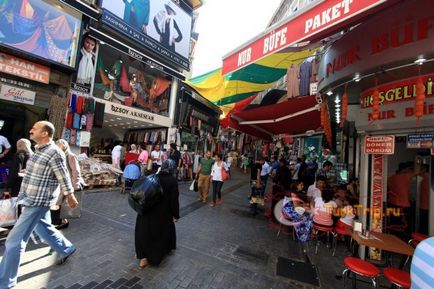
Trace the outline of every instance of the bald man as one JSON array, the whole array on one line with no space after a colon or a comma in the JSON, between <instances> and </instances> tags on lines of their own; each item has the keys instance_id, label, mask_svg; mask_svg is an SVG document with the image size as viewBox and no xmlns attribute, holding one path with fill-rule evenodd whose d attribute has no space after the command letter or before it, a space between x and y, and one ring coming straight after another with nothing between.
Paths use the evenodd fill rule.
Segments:
<instances>
[{"instance_id":1,"label":"bald man","mask_svg":"<svg viewBox=\"0 0 434 289\"><path fill-rule=\"evenodd\" d=\"M60 192L64 193L71 208L76 207L78 203L73 193L73 188L66 164L65 155L55 144L52 139L55 131L53 124L46 121L40 121L35 123L30 131L30 139L36 142L35 152L27 163L26 170L18 197L18 204L23 205L23 211L7 238L3 258L0 264L0 288L10 288L16 285L17 281L17 275L21 256L24 252L30 235L34 231L45 241L49 244L51 248L59 254L60 258L57 264L61 266L76 250L75 246L61 234L54 227L51 223L50 210L50 206L54 205Z\"/></svg>"}]
</instances>

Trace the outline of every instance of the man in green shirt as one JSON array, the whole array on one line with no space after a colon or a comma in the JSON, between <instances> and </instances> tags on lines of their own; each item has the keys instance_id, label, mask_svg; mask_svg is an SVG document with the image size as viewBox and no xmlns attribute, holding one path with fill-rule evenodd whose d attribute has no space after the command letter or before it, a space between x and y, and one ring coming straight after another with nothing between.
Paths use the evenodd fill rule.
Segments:
<instances>
[{"instance_id":1,"label":"man in green shirt","mask_svg":"<svg viewBox=\"0 0 434 289\"><path fill-rule=\"evenodd\" d=\"M205 155L205 157L201 159L199 164L197 176L199 199L202 203L206 203L207 201L207 197L209 192L209 188L211 180L211 170L214 163L214 159L211 158L211 151L208 150Z\"/></svg>"}]
</instances>

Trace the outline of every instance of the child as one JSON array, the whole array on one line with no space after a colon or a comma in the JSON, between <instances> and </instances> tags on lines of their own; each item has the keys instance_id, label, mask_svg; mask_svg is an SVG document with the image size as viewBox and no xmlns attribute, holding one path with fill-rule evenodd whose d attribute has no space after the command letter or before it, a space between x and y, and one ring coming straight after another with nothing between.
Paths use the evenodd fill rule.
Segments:
<instances>
[{"instance_id":1,"label":"child","mask_svg":"<svg viewBox=\"0 0 434 289\"><path fill-rule=\"evenodd\" d=\"M249 164L249 156L248 158L247 154L244 154L242 157L242 164L241 168L245 169L244 170L245 175L247 172L247 168Z\"/></svg>"}]
</instances>

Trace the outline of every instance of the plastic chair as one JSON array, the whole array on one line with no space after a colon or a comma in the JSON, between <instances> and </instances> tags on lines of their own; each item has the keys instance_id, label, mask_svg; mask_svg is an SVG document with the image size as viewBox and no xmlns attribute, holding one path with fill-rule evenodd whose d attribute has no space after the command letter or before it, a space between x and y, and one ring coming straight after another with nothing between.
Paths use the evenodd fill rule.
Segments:
<instances>
[{"instance_id":1,"label":"plastic chair","mask_svg":"<svg viewBox=\"0 0 434 289\"><path fill-rule=\"evenodd\" d=\"M319 232L323 232L323 233L327 234L327 248L329 243L329 237L331 232L333 239L337 238L336 237L336 233L334 231L334 227L332 227L322 226L314 223L313 228L313 238L316 238L317 241L315 247L315 256L318 252L319 245L320 243L319 236ZM334 246L333 248L335 242L332 241L332 248L333 250L332 253L334 257L335 250Z\"/></svg>"},{"instance_id":2,"label":"plastic chair","mask_svg":"<svg viewBox=\"0 0 434 289\"><path fill-rule=\"evenodd\" d=\"M370 263L361 259L354 257L346 257L344 260L344 264L346 268L342 273L343 281L343 288L345 288L345 284L347 275L349 276L350 272L354 274L353 283L353 288L356 288L357 275L368 278L371 280L373 288L378 289L379 283L378 285L377 279L380 275L380 271L377 267Z\"/></svg>"},{"instance_id":3,"label":"plastic chair","mask_svg":"<svg viewBox=\"0 0 434 289\"><path fill-rule=\"evenodd\" d=\"M410 289L411 285L411 282L410 273L409 273L405 271L394 268L387 268L383 269L384 277L390 281L394 287L399 288L406 289Z\"/></svg>"}]
</instances>

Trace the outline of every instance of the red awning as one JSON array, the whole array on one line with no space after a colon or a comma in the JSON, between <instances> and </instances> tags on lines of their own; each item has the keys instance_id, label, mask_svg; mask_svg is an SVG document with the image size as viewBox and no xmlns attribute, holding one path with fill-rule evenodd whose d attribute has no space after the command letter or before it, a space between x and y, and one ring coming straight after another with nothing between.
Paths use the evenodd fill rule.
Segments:
<instances>
[{"instance_id":1,"label":"red awning","mask_svg":"<svg viewBox=\"0 0 434 289\"><path fill-rule=\"evenodd\" d=\"M315 2L305 13L297 13L282 24L270 27L265 31L245 44L235 49L231 52L223 57L222 75L225 75L255 62L267 56L280 51L283 49L304 41L311 41L323 38L334 34L337 30L354 25L364 17L382 9L397 2L397 0L327 0Z\"/></svg>"},{"instance_id":2,"label":"red awning","mask_svg":"<svg viewBox=\"0 0 434 289\"><path fill-rule=\"evenodd\" d=\"M309 130L316 130L320 128L320 113L317 107L315 96L308 96L293 99L272 105L263 106L256 108L239 112L233 113L231 121L235 123L239 126L241 131L248 133L244 128L248 127L254 128L256 131L267 132L272 135L287 134L294 135L304 133Z\"/></svg>"}]
</instances>

